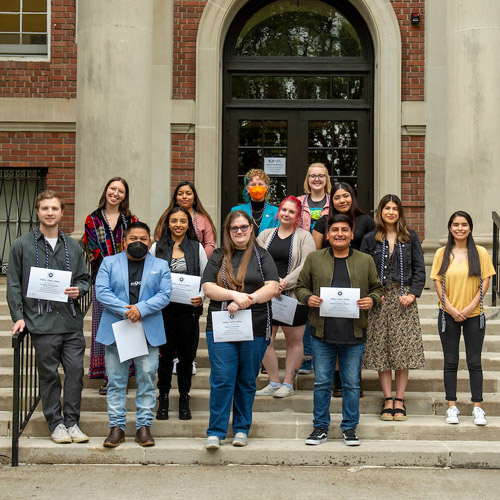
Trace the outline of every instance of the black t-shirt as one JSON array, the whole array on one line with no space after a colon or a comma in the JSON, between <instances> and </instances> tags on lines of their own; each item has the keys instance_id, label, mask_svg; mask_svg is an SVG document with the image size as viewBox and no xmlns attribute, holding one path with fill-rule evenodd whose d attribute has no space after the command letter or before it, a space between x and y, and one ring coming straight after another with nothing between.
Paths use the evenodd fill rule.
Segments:
<instances>
[{"instance_id":1,"label":"black t-shirt","mask_svg":"<svg viewBox=\"0 0 500 500\"><path fill-rule=\"evenodd\" d=\"M268 251L271 255L275 263L279 273L279 277L283 279L287 274L288 268L291 239L292 235L291 235L284 239L281 239L277 233L273 239Z\"/></svg>"},{"instance_id":2,"label":"black t-shirt","mask_svg":"<svg viewBox=\"0 0 500 500\"><path fill-rule=\"evenodd\" d=\"M361 214L356 218L354 230L354 237L352 241L350 247L359 250L364 236L375 229L375 221L369 216L365 214ZM324 235L325 235L327 228L328 215L322 217L315 225L314 230ZM323 244L323 249L329 246L328 240L324 239Z\"/></svg>"},{"instance_id":3,"label":"black t-shirt","mask_svg":"<svg viewBox=\"0 0 500 500\"><path fill-rule=\"evenodd\" d=\"M263 286L263 281L256 256L254 251L250 260L244 282L244 292L249 294L254 292ZM252 311L252 321L254 337L263 337L266 335L267 313L266 303L261 304L252 304L249 309ZM202 283L217 283L217 275L222 264L221 258L223 254L222 247L215 250L208 262L203 275ZM264 276L264 281L279 281L279 276L276 266L270 254L263 248L257 247L261 260L262 269ZM222 302L211 300L209 306L207 320L207 331L212 331L212 312L224 310L222 308ZM236 250L231 260L234 274L237 275L238 270L244 251ZM271 313L271 305L269 300L269 309Z\"/></svg>"},{"instance_id":4,"label":"black t-shirt","mask_svg":"<svg viewBox=\"0 0 500 500\"><path fill-rule=\"evenodd\" d=\"M128 260L129 286L129 304L136 304L139 300L140 290L143 271L145 259L138 261L133 261L129 259Z\"/></svg>"}]
</instances>

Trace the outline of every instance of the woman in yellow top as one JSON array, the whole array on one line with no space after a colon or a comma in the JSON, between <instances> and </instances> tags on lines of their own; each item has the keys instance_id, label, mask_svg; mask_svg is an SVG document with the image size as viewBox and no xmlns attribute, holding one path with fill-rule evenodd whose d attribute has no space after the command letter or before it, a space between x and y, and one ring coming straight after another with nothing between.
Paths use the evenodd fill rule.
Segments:
<instances>
[{"instance_id":1,"label":"woman in yellow top","mask_svg":"<svg viewBox=\"0 0 500 500\"><path fill-rule=\"evenodd\" d=\"M469 213L457 211L450 218L448 224L448 241L446 247L436 250L430 278L434 280L436 291L440 299L440 313L438 321L438 327L444 355L444 382L448 409L446 413L446 423L459 424L458 416L460 412L456 406L457 372L459 361L459 345L461 328L463 329L473 406L472 418L476 425L487 425L485 414L481 407L482 397L483 376L481 362L481 354L485 331L485 321L483 299L489 285L489 279L495 271L487 251L483 247L475 245L472 235L473 223Z\"/></svg>"}]
</instances>

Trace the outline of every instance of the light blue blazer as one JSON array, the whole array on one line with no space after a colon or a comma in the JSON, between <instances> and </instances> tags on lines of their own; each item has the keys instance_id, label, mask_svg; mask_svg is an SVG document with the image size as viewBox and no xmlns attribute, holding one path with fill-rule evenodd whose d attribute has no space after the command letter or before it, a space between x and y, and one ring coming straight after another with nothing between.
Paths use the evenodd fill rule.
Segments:
<instances>
[{"instance_id":1,"label":"light blue blazer","mask_svg":"<svg viewBox=\"0 0 500 500\"><path fill-rule=\"evenodd\" d=\"M125 319L126 307L129 303L129 283L128 260L125 250L121 254L105 257L100 267L95 283L96 299L103 305L104 309L97 334L96 340L102 344L109 345L115 342L112 324ZM136 305L140 313L147 340L151 346L159 346L166 343L164 325L161 310L169 304L172 289L169 266L166 261L152 256L148 253L145 260L139 295L139 301Z\"/></svg>"},{"instance_id":2,"label":"light blue blazer","mask_svg":"<svg viewBox=\"0 0 500 500\"><path fill-rule=\"evenodd\" d=\"M279 208L266 202L260 227L259 232L256 236L266 229L278 227L279 226L279 222L277 217ZM248 203L235 206L230 211L240 210L245 211L251 218L251 204L249 201Z\"/></svg>"}]
</instances>

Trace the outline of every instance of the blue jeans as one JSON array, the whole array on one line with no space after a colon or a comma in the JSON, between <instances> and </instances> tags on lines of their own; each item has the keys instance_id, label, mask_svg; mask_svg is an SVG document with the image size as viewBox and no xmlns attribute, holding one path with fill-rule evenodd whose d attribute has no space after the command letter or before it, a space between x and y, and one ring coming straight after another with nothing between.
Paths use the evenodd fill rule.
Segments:
<instances>
[{"instance_id":1,"label":"blue jeans","mask_svg":"<svg viewBox=\"0 0 500 500\"><path fill-rule=\"evenodd\" d=\"M337 356L339 360L339 368L342 385L342 418L341 429L355 429L359 421L359 397L360 393L359 376L365 344L330 344L322 342L312 336L312 343L315 372L314 395L314 428L329 428L330 422L330 405L332 385L334 378L335 365Z\"/></svg>"},{"instance_id":2,"label":"blue jeans","mask_svg":"<svg viewBox=\"0 0 500 500\"><path fill-rule=\"evenodd\" d=\"M210 379L210 417L207 435L225 439L228 430L231 407L233 407L233 419L232 426L234 434L241 432L248 434L252 421L252 410L256 389L256 379L269 341L262 337L256 337L253 341L233 342L214 342L212 331L207 331L206 336L211 368Z\"/></svg>"},{"instance_id":3,"label":"blue jeans","mask_svg":"<svg viewBox=\"0 0 500 500\"><path fill-rule=\"evenodd\" d=\"M311 357L313 354L311 340L310 328L309 321L307 321L303 337L303 341L304 355L306 357Z\"/></svg>"},{"instance_id":4,"label":"blue jeans","mask_svg":"<svg viewBox=\"0 0 500 500\"><path fill-rule=\"evenodd\" d=\"M116 344L105 345L105 354L106 372L108 380L107 393L107 403L109 422L110 427L119 427L124 430L126 426L126 391L129 375L130 360L120 363ZM156 393L154 384L159 360L159 348L148 345L149 354L133 358L134 363L137 389L135 400L136 410L136 428L138 429L143 426L151 427L154 416L153 411L156 404Z\"/></svg>"}]
</instances>

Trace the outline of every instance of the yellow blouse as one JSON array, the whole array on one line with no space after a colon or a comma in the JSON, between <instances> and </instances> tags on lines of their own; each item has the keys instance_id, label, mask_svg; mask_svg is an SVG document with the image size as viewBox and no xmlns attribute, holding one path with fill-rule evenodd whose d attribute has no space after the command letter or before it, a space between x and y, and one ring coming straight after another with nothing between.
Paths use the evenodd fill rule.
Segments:
<instances>
[{"instance_id":1,"label":"yellow blouse","mask_svg":"<svg viewBox=\"0 0 500 500\"><path fill-rule=\"evenodd\" d=\"M462 310L472 302L479 288L480 280L478 276L469 276L469 269L468 260L460 264L455 263L450 256L450 263L446 273L445 291L451 304L460 311ZM484 279L496 274L490 257L486 249L483 247L476 245L479 256L482 278ZM436 251L433 262L431 273L431 279L442 282L442 276L438 274L442 262L445 246ZM480 314L479 303L470 316L471 318ZM441 301L439 301L439 307L441 308Z\"/></svg>"}]
</instances>

